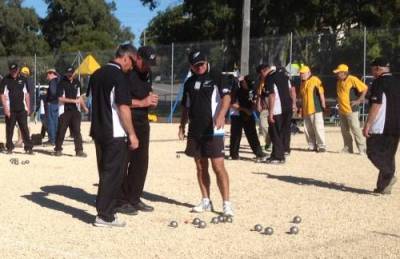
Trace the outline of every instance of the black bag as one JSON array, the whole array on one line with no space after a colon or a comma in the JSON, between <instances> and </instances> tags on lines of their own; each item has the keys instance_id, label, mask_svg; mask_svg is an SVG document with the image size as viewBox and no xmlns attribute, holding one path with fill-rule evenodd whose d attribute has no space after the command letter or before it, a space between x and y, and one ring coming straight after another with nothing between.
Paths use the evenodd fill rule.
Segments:
<instances>
[{"instance_id":1,"label":"black bag","mask_svg":"<svg viewBox=\"0 0 400 259\"><path fill-rule=\"evenodd\" d=\"M41 134L32 134L31 137L32 143L34 146L41 145L42 145L42 138Z\"/></svg>"}]
</instances>

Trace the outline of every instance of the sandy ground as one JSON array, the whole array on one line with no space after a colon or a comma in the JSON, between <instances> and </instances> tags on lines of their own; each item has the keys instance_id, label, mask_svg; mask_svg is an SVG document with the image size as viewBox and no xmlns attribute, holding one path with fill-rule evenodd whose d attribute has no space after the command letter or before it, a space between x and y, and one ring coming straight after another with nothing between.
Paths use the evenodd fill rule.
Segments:
<instances>
[{"instance_id":1,"label":"sandy ground","mask_svg":"<svg viewBox=\"0 0 400 259\"><path fill-rule=\"evenodd\" d=\"M306 146L304 134L294 136L292 143L294 150L284 166L258 164L251 161L252 155L245 141L242 149L245 160L225 162L231 178L231 199L234 204L236 214L233 224L208 225L207 229L197 229L193 225L184 223L198 216L208 222L217 214L209 213L198 215L190 213L190 207L199 202L200 195L197 185L193 161L184 155L177 158L176 153L184 150L185 144L176 139L177 125L163 124L153 124L151 130L151 148L149 173L145 189L144 200L155 207L155 212L133 216L120 215L129 224L123 229L94 228L91 224L96 213L94 205L98 179L96 169L94 145L89 142L88 132L89 124L85 123L83 127L84 139L88 142L83 146L89 156L85 159L74 157L73 142L66 140L64 157L54 157L49 154L51 147L35 147L37 153L33 156L24 155L21 148L12 155L0 154L0 258L228 258L264 258L268 257L287 258L329 258L334 257L357 258L400 258L400 183L395 186L391 196L376 196L369 193L375 186L377 171L364 156L337 153L342 144L339 128L327 128L328 152L323 154L310 153L300 150ZM294 215L301 215L302 221L299 235L290 235L286 233L292 224L290 222ZM275 232L271 237L250 230L257 223L274 228ZM212 180L212 197L217 211L221 211L221 200L213 175ZM13 165L8 161L12 158L31 161L28 165ZM180 226L175 229L168 227L170 220L177 220ZM0 124L0 140L4 140L4 124ZM39 132L39 125L35 125L33 132Z\"/></svg>"}]
</instances>

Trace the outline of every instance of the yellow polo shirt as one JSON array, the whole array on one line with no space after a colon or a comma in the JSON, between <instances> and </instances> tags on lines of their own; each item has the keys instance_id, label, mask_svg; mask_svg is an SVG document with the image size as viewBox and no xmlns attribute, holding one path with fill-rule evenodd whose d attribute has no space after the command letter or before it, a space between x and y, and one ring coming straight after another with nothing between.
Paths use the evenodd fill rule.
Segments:
<instances>
[{"instance_id":1,"label":"yellow polo shirt","mask_svg":"<svg viewBox=\"0 0 400 259\"><path fill-rule=\"evenodd\" d=\"M300 88L300 92L302 99L302 104L303 116L307 116L313 114L317 112L322 112L322 106L321 101L319 96L323 94L324 94L324 88L323 88L321 80L317 77L315 76L311 76L310 78L306 80L301 82Z\"/></svg>"},{"instance_id":2,"label":"yellow polo shirt","mask_svg":"<svg viewBox=\"0 0 400 259\"><path fill-rule=\"evenodd\" d=\"M364 91L368 88L361 80L354 76L350 75L348 75L348 77L344 80L338 80L337 85L337 92L339 108L339 113L346 115L347 114L354 112L358 110L358 107L351 107L351 101L358 99L357 95Z\"/></svg>"}]
</instances>

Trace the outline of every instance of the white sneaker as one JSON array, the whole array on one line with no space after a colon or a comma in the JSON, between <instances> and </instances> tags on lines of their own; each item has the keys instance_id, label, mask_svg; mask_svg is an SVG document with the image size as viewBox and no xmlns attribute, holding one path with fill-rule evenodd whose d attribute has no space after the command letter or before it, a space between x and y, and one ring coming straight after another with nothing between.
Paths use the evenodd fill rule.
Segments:
<instances>
[{"instance_id":1,"label":"white sneaker","mask_svg":"<svg viewBox=\"0 0 400 259\"><path fill-rule=\"evenodd\" d=\"M224 201L223 206L223 213L225 216L229 216L230 217L234 216L234 214L231 202L227 201Z\"/></svg>"},{"instance_id":2,"label":"white sneaker","mask_svg":"<svg viewBox=\"0 0 400 259\"><path fill-rule=\"evenodd\" d=\"M115 219L113 221L109 222L106 221L97 216L96 217L95 222L93 224L94 226L99 227L125 227L127 222L121 221L120 222L115 214Z\"/></svg>"},{"instance_id":3,"label":"white sneaker","mask_svg":"<svg viewBox=\"0 0 400 259\"><path fill-rule=\"evenodd\" d=\"M211 201L207 199L202 199L202 200L199 205L196 206L192 208L192 212L201 213L207 211L213 211L213 206Z\"/></svg>"}]
</instances>

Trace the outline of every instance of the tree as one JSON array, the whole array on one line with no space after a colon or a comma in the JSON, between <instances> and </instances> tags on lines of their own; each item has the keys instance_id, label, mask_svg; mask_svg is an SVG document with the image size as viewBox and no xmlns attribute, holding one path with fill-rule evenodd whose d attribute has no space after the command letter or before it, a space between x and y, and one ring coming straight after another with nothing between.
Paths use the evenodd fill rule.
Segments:
<instances>
[{"instance_id":1,"label":"tree","mask_svg":"<svg viewBox=\"0 0 400 259\"><path fill-rule=\"evenodd\" d=\"M3 56L17 55L21 56L28 55L32 55L36 53L40 55L48 51L49 47L42 36L40 34L40 26L39 19L35 11L30 8L24 8L21 6L22 0L1 0L0 3L0 27L0 55Z\"/></svg>"},{"instance_id":2,"label":"tree","mask_svg":"<svg viewBox=\"0 0 400 259\"><path fill-rule=\"evenodd\" d=\"M118 44L128 41L133 41L134 36L130 31L130 27L123 27L113 14L115 7L114 1L108 4L103 0L72 0L68 1L60 0L45 0L48 5L48 15L42 20L43 34L52 49L57 52L61 51L94 50L103 50L113 48Z\"/></svg>"}]
</instances>

